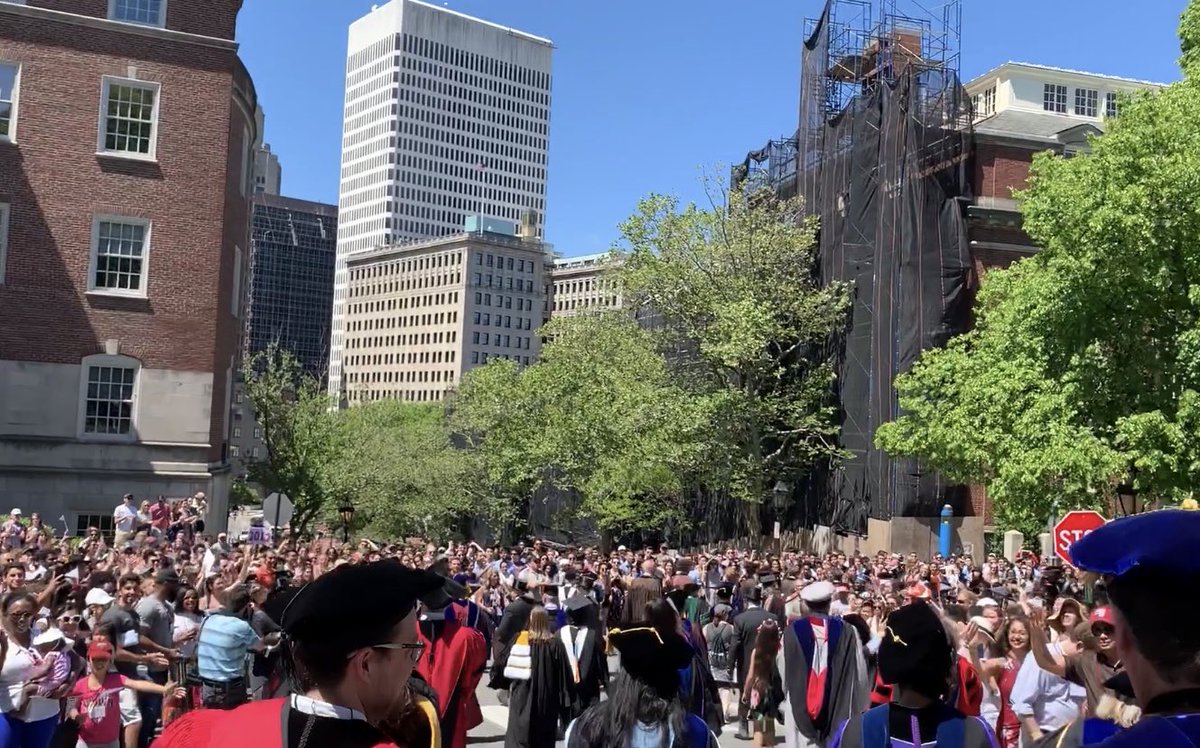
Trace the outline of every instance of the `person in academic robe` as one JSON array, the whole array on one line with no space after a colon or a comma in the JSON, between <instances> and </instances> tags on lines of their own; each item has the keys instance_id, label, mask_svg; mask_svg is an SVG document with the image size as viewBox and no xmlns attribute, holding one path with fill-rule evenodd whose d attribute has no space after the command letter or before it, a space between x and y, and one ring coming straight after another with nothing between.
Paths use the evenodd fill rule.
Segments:
<instances>
[{"instance_id":1,"label":"person in academic robe","mask_svg":"<svg viewBox=\"0 0 1200 748\"><path fill-rule=\"evenodd\" d=\"M764 621L775 618L772 614L761 606L763 598L762 589L756 586L743 589L743 598L747 608L731 621L734 627L733 652L738 684L744 684L748 678L749 668L759 629ZM739 701L738 712L738 728L735 736L740 740L750 740L748 717L748 705L743 701Z\"/></svg>"},{"instance_id":2,"label":"person in academic robe","mask_svg":"<svg viewBox=\"0 0 1200 748\"><path fill-rule=\"evenodd\" d=\"M936 748L941 745L959 748L999 748L996 736L983 718L966 716L945 702L951 685L956 656L954 640L936 612L929 604L912 604L890 614L878 655L881 678L893 686L891 703L876 706L865 713L856 712L841 722L828 745L832 748Z\"/></svg>"},{"instance_id":3,"label":"person in academic robe","mask_svg":"<svg viewBox=\"0 0 1200 748\"><path fill-rule=\"evenodd\" d=\"M435 748L441 743L437 722L432 720L428 701L409 687L410 676L425 647L418 632L416 600L443 586L442 578L425 571L407 568L393 559L359 565L345 565L322 575L290 596L277 619L285 636L285 661L300 692L284 698L252 702L231 711L201 710L188 713L168 726L154 745L158 748L325 748Z\"/></svg>"},{"instance_id":4,"label":"person in academic robe","mask_svg":"<svg viewBox=\"0 0 1200 748\"><path fill-rule=\"evenodd\" d=\"M608 664L603 641L599 631L598 608L591 597L578 590L566 601L567 623L557 634L565 646L568 663L574 684L574 702L571 716L574 717L599 701L602 688L606 686L609 679Z\"/></svg>"},{"instance_id":5,"label":"person in academic robe","mask_svg":"<svg viewBox=\"0 0 1200 748\"><path fill-rule=\"evenodd\" d=\"M1153 511L1113 520L1080 539L1068 549L1074 568L1102 576L1111 605L1113 645L1143 716L1132 726L1093 744L1084 724L1082 742L1108 748L1195 748L1200 745L1200 628L1196 623L1200 610L1195 590L1200 589L1200 558L1195 551L1196 539L1200 537L1200 510L1183 508Z\"/></svg>"},{"instance_id":6,"label":"person in academic robe","mask_svg":"<svg viewBox=\"0 0 1200 748\"><path fill-rule=\"evenodd\" d=\"M834 591L833 585L825 580L808 584L800 593L809 613L784 627L781 669L786 699L782 710L785 716L785 737L788 748L813 748L825 746L837 726L853 715L861 713L867 706L871 684L868 680L862 646L856 628L828 614Z\"/></svg>"},{"instance_id":7,"label":"person in academic robe","mask_svg":"<svg viewBox=\"0 0 1200 748\"><path fill-rule=\"evenodd\" d=\"M469 598L480 585L468 575L460 574L448 580L447 591L453 600L453 611L457 620L464 626L477 630L483 635L486 646L491 649L495 625L491 617L480 605Z\"/></svg>"},{"instance_id":8,"label":"person in academic robe","mask_svg":"<svg viewBox=\"0 0 1200 748\"><path fill-rule=\"evenodd\" d=\"M693 655L688 665L679 671L682 702L688 711L702 718L713 733L720 736L724 720L724 714L721 706L720 693L708 661L708 650L701 637L692 635L693 631L698 634L698 629L679 617L674 603L668 599L658 601L647 606L646 617L662 635L674 634L682 636L692 649ZM673 590L669 595L678 593Z\"/></svg>"},{"instance_id":9,"label":"person in academic robe","mask_svg":"<svg viewBox=\"0 0 1200 748\"><path fill-rule=\"evenodd\" d=\"M552 630L549 611L538 605L531 613L528 627L518 638L511 650L504 672L511 682L505 748L554 748L560 734L560 728L567 724L575 697L573 676L565 644Z\"/></svg>"},{"instance_id":10,"label":"person in academic robe","mask_svg":"<svg viewBox=\"0 0 1200 748\"><path fill-rule=\"evenodd\" d=\"M481 723L483 719L475 691L486 667L487 651L483 636L477 630L464 626L456 619L452 599L445 585L422 597L419 618L420 639L425 645L425 652L416 669L438 695L439 712L438 716L444 743L447 748L465 748L468 731Z\"/></svg>"},{"instance_id":11,"label":"person in academic robe","mask_svg":"<svg viewBox=\"0 0 1200 748\"><path fill-rule=\"evenodd\" d=\"M508 691L508 683L503 674L504 664L507 660L509 650L520 633L526 629L532 609L541 604L541 582L539 576L527 570L520 573L513 584L520 595L505 607L500 622L496 627L492 642L493 652L492 658L493 664L488 687L504 692ZM502 703L508 697L501 695Z\"/></svg>"},{"instance_id":12,"label":"person in academic robe","mask_svg":"<svg viewBox=\"0 0 1200 748\"><path fill-rule=\"evenodd\" d=\"M680 695L680 670L686 668L695 656L692 648L681 635L670 631L665 635L649 622L642 621L627 629L611 629L608 642L621 654L621 669L614 677L606 699L592 706L569 725L564 738L565 748L609 748L613 746L660 746L664 748L718 748L717 740L702 718L687 711Z\"/></svg>"}]
</instances>

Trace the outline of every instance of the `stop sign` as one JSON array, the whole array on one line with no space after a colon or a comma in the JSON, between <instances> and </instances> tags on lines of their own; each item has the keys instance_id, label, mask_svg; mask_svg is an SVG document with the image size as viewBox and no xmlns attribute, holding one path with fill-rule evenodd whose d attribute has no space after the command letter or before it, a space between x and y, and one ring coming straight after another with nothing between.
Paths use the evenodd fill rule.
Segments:
<instances>
[{"instance_id":1,"label":"stop sign","mask_svg":"<svg viewBox=\"0 0 1200 748\"><path fill-rule=\"evenodd\" d=\"M1064 562L1070 563L1069 550L1071 545L1089 533L1105 524L1107 520L1098 512L1087 510L1069 512L1055 524L1053 533L1054 551Z\"/></svg>"}]
</instances>

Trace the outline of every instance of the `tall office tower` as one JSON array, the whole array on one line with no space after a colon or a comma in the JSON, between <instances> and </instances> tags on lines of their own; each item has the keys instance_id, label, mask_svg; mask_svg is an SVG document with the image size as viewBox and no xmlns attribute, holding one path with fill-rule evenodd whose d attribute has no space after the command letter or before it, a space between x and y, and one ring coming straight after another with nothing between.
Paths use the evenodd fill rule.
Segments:
<instances>
[{"instance_id":1,"label":"tall office tower","mask_svg":"<svg viewBox=\"0 0 1200 748\"><path fill-rule=\"evenodd\" d=\"M339 231L335 275L329 374L330 392L340 393L348 280L346 259L350 254L403 241L433 238L461 232L469 219L479 219L479 227L495 220L515 224L532 218L539 238L545 205L546 160L550 102L552 44L549 40L414 0L391 0L350 25L349 33L339 210Z\"/></svg>"}]
</instances>

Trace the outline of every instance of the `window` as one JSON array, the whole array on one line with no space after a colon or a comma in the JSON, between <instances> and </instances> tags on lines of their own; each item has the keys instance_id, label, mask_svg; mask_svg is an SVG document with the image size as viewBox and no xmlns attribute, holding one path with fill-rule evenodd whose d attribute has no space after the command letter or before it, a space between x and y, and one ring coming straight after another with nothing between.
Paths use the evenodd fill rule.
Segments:
<instances>
[{"instance_id":1,"label":"window","mask_svg":"<svg viewBox=\"0 0 1200 748\"><path fill-rule=\"evenodd\" d=\"M107 514L76 514L76 528L75 535L79 537L86 537L89 528L96 527L102 535L110 539L113 537L114 529L114 519L111 512Z\"/></svg>"},{"instance_id":2,"label":"window","mask_svg":"<svg viewBox=\"0 0 1200 748\"><path fill-rule=\"evenodd\" d=\"M236 439L241 438L241 427L234 427L232 436Z\"/></svg>"},{"instance_id":3,"label":"window","mask_svg":"<svg viewBox=\"0 0 1200 748\"><path fill-rule=\"evenodd\" d=\"M6 203L0 203L0 285L4 284L6 261L6 254L10 206Z\"/></svg>"},{"instance_id":4,"label":"window","mask_svg":"<svg viewBox=\"0 0 1200 748\"><path fill-rule=\"evenodd\" d=\"M257 445L251 448L250 455L252 459L257 459L260 455L260 449Z\"/></svg>"},{"instance_id":5,"label":"window","mask_svg":"<svg viewBox=\"0 0 1200 748\"><path fill-rule=\"evenodd\" d=\"M98 354L84 359L81 366L82 404L81 432L85 435L116 437L128 437L133 435L135 407L135 388L139 366L137 360L127 357Z\"/></svg>"},{"instance_id":6,"label":"window","mask_svg":"<svg viewBox=\"0 0 1200 748\"><path fill-rule=\"evenodd\" d=\"M1067 109L1067 87L1063 85L1046 83L1044 86L1044 110L1047 111L1066 114Z\"/></svg>"},{"instance_id":7,"label":"window","mask_svg":"<svg viewBox=\"0 0 1200 748\"><path fill-rule=\"evenodd\" d=\"M1119 107L1118 102L1118 94L1115 92L1107 92L1105 98L1105 117L1112 118L1117 116ZM0 107L4 106L3 105L2 101L0 101Z\"/></svg>"},{"instance_id":8,"label":"window","mask_svg":"<svg viewBox=\"0 0 1200 748\"><path fill-rule=\"evenodd\" d=\"M1077 88L1075 91L1075 116L1098 117L1098 92L1093 89L1087 89Z\"/></svg>"},{"instance_id":9,"label":"window","mask_svg":"<svg viewBox=\"0 0 1200 748\"><path fill-rule=\"evenodd\" d=\"M0 142L7 141L15 141L16 137L17 109L17 91L20 67L13 64L0 62Z\"/></svg>"},{"instance_id":10,"label":"window","mask_svg":"<svg viewBox=\"0 0 1200 748\"><path fill-rule=\"evenodd\" d=\"M237 445L230 445L229 449L229 453L230 457L240 457L240 447Z\"/></svg>"},{"instance_id":11,"label":"window","mask_svg":"<svg viewBox=\"0 0 1200 748\"><path fill-rule=\"evenodd\" d=\"M109 0L109 19L114 20L161 27L165 25L165 10L166 0Z\"/></svg>"},{"instance_id":12,"label":"window","mask_svg":"<svg viewBox=\"0 0 1200 748\"><path fill-rule=\"evenodd\" d=\"M144 220L114 217L96 217L93 229L89 291L122 295L146 297L146 272L150 233L150 223Z\"/></svg>"},{"instance_id":13,"label":"window","mask_svg":"<svg viewBox=\"0 0 1200 748\"><path fill-rule=\"evenodd\" d=\"M156 133L158 117L159 84L148 82L105 77L103 82L102 105L100 123L99 152L104 153L136 158L154 159L156 151Z\"/></svg>"}]
</instances>

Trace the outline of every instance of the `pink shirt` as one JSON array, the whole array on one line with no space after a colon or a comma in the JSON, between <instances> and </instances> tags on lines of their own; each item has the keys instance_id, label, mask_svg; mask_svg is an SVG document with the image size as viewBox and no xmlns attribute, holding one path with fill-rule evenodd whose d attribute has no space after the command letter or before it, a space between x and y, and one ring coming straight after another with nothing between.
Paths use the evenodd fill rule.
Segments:
<instances>
[{"instance_id":1,"label":"pink shirt","mask_svg":"<svg viewBox=\"0 0 1200 748\"><path fill-rule=\"evenodd\" d=\"M76 708L82 717L80 729L80 738L87 744L104 744L116 742L119 738L120 722L119 693L126 682L126 677L110 670L106 676L101 689L92 689L89 683L89 676L84 676L78 680L72 690L71 697L76 700Z\"/></svg>"}]
</instances>

